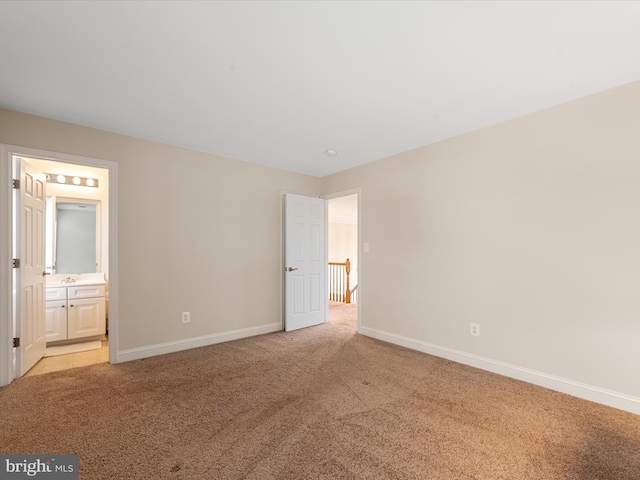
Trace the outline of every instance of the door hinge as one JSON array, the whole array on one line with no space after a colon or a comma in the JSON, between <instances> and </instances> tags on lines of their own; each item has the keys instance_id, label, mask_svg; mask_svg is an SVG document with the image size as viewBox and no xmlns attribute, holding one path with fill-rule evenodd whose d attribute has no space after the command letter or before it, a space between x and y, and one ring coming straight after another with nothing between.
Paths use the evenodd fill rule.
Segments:
<instances>
[{"instance_id":1,"label":"door hinge","mask_svg":"<svg viewBox=\"0 0 640 480\"><path fill-rule=\"evenodd\" d=\"M20 180L16 179L13 179L12 181L13 189L19 189L20 187Z\"/></svg>"},{"instance_id":2,"label":"door hinge","mask_svg":"<svg viewBox=\"0 0 640 480\"><path fill-rule=\"evenodd\" d=\"M16 348L20 347L20 338L18 337L14 338L13 339L13 347Z\"/></svg>"},{"instance_id":3,"label":"door hinge","mask_svg":"<svg viewBox=\"0 0 640 480\"><path fill-rule=\"evenodd\" d=\"M13 268L20 268L20 259L13 259Z\"/></svg>"}]
</instances>

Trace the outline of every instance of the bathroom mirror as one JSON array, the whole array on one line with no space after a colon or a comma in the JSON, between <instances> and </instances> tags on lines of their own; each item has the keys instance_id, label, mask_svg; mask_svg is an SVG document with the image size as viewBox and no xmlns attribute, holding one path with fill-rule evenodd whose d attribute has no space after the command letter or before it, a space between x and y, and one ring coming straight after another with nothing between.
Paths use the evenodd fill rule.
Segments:
<instances>
[{"instance_id":1,"label":"bathroom mirror","mask_svg":"<svg viewBox=\"0 0 640 480\"><path fill-rule=\"evenodd\" d=\"M56 197L48 197L47 202L47 266L52 272L57 274L70 273L75 274L100 272L100 260L101 256L100 247L100 201L87 199Z\"/></svg>"}]
</instances>

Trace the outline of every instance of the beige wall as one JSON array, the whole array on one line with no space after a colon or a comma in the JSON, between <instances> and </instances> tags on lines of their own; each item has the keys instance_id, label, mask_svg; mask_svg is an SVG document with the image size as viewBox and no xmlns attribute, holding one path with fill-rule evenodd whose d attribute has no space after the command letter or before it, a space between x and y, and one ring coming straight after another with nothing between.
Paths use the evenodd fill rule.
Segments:
<instances>
[{"instance_id":1,"label":"beige wall","mask_svg":"<svg viewBox=\"0 0 640 480\"><path fill-rule=\"evenodd\" d=\"M360 259L361 331L420 348L424 345L457 359L477 359L568 382L639 399L640 331L640 214L640 83L635 83L320 179L301 175L0 109L0 142L118 162L118 218L120 349L127 349L281 322L281 191L318 196L361 188L361 242L371 247ZM469 336L469 322L480 323L481 337ZM192 324L180 325L180 311L191 311Z\"/></svg>"},{"instance_id":2,"label":"beige wall","mask_svg":"<svg viewBox=\"0 0 640 480\"><path fill-rule=\"evenodd\" d=\"M0 109L0 143L107 160L118 162L119 348L124 350L277 323L282 321L281 196L282 191L318 196L320 179L115 134ZM191 311L191 324L181 325L181 311Z\"/></svg>"},{"instance_id":3,"label":"beige wall","mask_svg":"<svg viewBox=\"0 0 640 480\"><path fill-rule=\"evenodd\" d=\"M357 224L330 222L328 224L328 262L344 263L346 259L349 259L351 264L350 283L351 289L357 285L358 277L357 273L358 263L358 249Z\"/></svg>"},{"instance_id":4,"label":"beige wall","mask_svg":"<svg viewBox=\"0 0 640 480\"><path fill-rule=\"evenodd\" d=\"M371 250L361 257L361 320L364 332L415 346L425 346L456 358L491 360L496 367L505 364L525 372L531 371L616 392L639 398L638 368L640 362L640 84L638 82L323 178L322 195L361 187L361 242L368 242ZM480 323L481 337L469 336L469 322Z\"/></svg>"}]
</instances>

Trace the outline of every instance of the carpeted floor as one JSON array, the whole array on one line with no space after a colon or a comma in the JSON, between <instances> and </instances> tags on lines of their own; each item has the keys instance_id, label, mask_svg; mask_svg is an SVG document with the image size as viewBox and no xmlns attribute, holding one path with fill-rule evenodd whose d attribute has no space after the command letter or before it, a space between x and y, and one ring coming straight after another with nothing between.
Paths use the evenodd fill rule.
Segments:
<instances>
[{"instance_id":1,"label":"carpeted floor","mask_svg":"<svg viewBox=\"0 0 640 480\"><path fill-rule=\"evenodd\" d=\"M290 333L281 332L118 365L101 364L20 379L0 390L0 452L30 454L79 453L80 479L337 479L406 479L517 480L521 479L640 480L640 417L579 399L358 335L350 313L332 305L331 323Z\"/></svg>"}]
</instances>

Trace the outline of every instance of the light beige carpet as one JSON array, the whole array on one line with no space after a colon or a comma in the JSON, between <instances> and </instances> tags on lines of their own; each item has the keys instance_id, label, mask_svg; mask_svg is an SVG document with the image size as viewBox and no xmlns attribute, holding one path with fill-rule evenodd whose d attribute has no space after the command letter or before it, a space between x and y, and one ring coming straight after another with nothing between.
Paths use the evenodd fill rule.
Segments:
<instances>
[{"instance_id":1,"label":"light beige carpet","mask_svg":"<svg viewBox=\"0 0 640 480\"><path fill-rule=\"evenodd\" d=\"M0 390L0 450L4 453L79 453L81 480L108 479L309 479L600 480L640 480L640 417L355 334L352 313L332 305L332 323L293 332L281 332L118 365L102 364L21 379Z\"/></svg>"}]
</instances>

